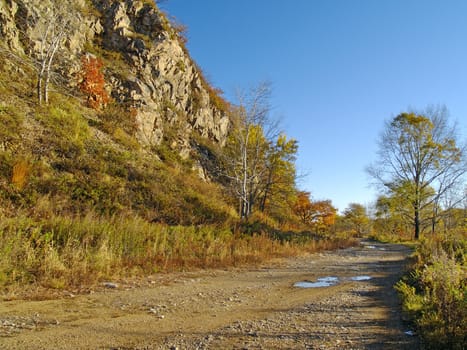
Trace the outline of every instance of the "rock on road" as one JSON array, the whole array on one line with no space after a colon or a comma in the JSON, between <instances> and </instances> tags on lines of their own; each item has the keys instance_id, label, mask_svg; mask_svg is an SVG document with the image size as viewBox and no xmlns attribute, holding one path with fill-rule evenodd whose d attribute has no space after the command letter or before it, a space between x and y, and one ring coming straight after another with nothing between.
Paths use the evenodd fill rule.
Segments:
<instances>
[{"instance_id":1,"label":"rock on road","mask_svg":"<svg viewBox=\"0 0 467 350\"><path fill-rule=\"evenodd\" d=\"M405 334L408 329L402 320L399 302L393 286L402 274L410 249L400 245L363 242L359 247L280 260L260 268L250 269L211 270L192 273L182 273L153 276L137 284L110 284L91 294L44 301L13 301L0 303L0 349L7 349L403 349L417 349L419 345L416 337ZM332 277L333 283L328 287L304 288L293 286L298 282L315 282L322 277Z\"/></svg>"}]
</instances>

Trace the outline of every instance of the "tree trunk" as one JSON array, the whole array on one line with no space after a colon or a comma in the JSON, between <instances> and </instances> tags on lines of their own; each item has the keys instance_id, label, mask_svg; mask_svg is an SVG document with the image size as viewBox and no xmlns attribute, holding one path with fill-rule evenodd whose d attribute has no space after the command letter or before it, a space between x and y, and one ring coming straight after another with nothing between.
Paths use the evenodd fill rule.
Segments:
<instances>
[{"instance_id":1,"label":"tree trunk","mask_svg":"<svg viewBox=\"0 0 467 350\"><path fill-rule=\"evenodd\" d=\"M41 104L42 104L43 100L43 83L44 75L46 67L46 63L45 59L41 62L41 66L38 72L37 77L37 87L38 103Z\"/></svg>"},{"instance_id":2,"label":"tree trunk","mask_svg":"<svg viewBox=\"0 0 467 350\"><path fill-rule=\"evenodd\" d=\"M418 240L420 236L420 214L419 209L417 206L415 209L414 218L415 236L415 240Z\"/></svg>"},{"instance_id":3,"label":"tree trunk","mask_svg":"<svg viewBox=\"0 0 467 350\"><path fill-rule=\"evenodd\" d=\"M49 100L49 89L50 75L49 77L50 72L48 71L47 71L44 84L44 100L45 104L48 104Z\"/></svg>"},{"instance_id":4,"label":"tree trunk","mask_svg":"<svg viewBox=\"0 0 467 350\"><path fill-rule=\"evenodd\" d=\"M249 200L248 183L248 165L249 167L248 158L248 146L250 128L247 125L246 134L244 138L244 143L242 151L242 177L243 175L242 182L242 198L241 219L247 219L249 214L250 208Z\"/></svg>"},{"instance_id":5,"label":"tree trunk","mask_svg":"<svg viewBox=\"0 0 467 350\"><path fill-rule=\"evenodd\" d=\"M272 175L273 171L270 169L268 176L268 178L267 183L265 187L263 196L261 200L260 207L261 212L264 212L265 210L267 198L269 195L270 190L272 183Z\"/></svg>"},{"instance_id":6,"label":"tree trunk","mask_svg":"<svg viewBox=\"0 0 467 350\"><path fill-rule=\"evenodd\" d=\"M42 78L40 74L38 74L37 83L37 91L38 101L39 105L42 104Z\"/></svg>"},{"instance_id":7,"label":"tree trunk","mask_svg":"<svg viewBox=\"0 0 467 350\"><path fill-rule=\"evenodd\" d=\"M47 105L49 99L49 97L48 99L49 93L48 95L50 79L52 64L53 61L56 53L60 45L64 32L61 32L55 39L52 45L50 55L48 58L45 74L44 93L44 100Z\"/></svg>"}]
</instances>

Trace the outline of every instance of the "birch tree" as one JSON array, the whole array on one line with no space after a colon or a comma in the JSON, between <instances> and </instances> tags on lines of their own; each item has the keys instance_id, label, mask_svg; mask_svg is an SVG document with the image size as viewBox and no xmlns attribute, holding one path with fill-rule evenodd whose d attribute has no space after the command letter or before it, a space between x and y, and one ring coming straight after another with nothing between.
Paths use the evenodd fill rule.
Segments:
<instances>
[{"instance_id":1,"label":"birch tree","mask_svg":"<svg viewBox=\"0 0 467 350\"><path fill-rule=\"evenodd\" d=\"M226 145L223 174L229 181L234 195L239 201L239 214L242 219L247 219L252 212L252 208L257 197L259 180L265 170L261 161L265 153L268 146L266 138L263 133L263 129L267 122L269 110L268 102L270 94L270 89L268 84L261 84L251 90L248 94L240 93L238 95L239 104L234 110L234 117L233 130Z\"/></svg>"},{"instance_id":2,"label":"birch tree","mask_svg":"<svg viewBox=\"0 0 467 350\"><path fill-rule=\"evenodd\" d=\"M277 124L269 119L270 106L269 108L270 87L269 83L263 83L249 91L238 95L238 103L233 112L233 127L224 150L222 176L227 179L232 194L238 201L238 211L241 219L247 219L256 206L263 211L267 201L278 187L280 177L283 181L287 176L294 178L295 170L293 163L297 149L297 142L292 139L288 140L286 136L278 131ZM293 187L294 179L288 184ZM279 176L281 171L283 176Z\"/></svg>"},{"instance_id":3,"label":"birch tree","mask_svg":"<svg viewBox=\"0 0 467 350\"><path fill-rule=\"evenodd\" d=\"M61 9L56 6L52 6L41 13L37 23L37 27L40 32L39 47L37 55L37 82L36 87L39 104L45 103L47 104L49 100L49 88L54 60L60 48L68 34L71 22L70 14Z\"/></svg>"}]
</instances>

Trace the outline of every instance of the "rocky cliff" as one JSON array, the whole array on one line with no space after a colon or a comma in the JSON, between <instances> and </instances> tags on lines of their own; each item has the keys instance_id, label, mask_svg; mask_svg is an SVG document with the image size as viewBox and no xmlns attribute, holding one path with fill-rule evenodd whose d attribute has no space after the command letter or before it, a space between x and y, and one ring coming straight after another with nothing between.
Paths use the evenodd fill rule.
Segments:
<instances>
[{"instance_id":1,"label":"rocky cliff","mask_svg":"<svg viewBox=\"0 0 467 350\"><path fill-rule=\"evenodd\" d=\"M76 75L80 68L80 57L88 53L105 58L106 87L113 99L119 103L132 107L136 116L137 138L142 145L157 146L164 140L184 158L188 157L192 146L190 141L195 134L221 145L225 142L230 123L225 106L204 78L188 54L179 35L153 1L137 0L114 1L110 0L77 0L73 1L45 0L0 0L0 32L5 50L10 50L20 56L38 60L44 53L44 37L53 31L64 33L53 62L54 69L72 91L77 85Z\"/></svg>"}]
</instances>

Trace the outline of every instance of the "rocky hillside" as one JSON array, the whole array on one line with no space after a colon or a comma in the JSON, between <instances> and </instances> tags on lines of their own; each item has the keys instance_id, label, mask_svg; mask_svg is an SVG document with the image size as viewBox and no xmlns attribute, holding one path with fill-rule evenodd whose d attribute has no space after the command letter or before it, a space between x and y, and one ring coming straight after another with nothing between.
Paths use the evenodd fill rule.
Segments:
<instances>
[{"instance_id":1,"label":"rocky hillside","mask_svg":"<svg viewBox=\"0 0 467 350\"><path fill-rule=\"evenodd\" d=\"M39 218L96 212L100 215L127 214L141 216L146 220L174 224L220 223L235 213L226 200L221 186L209 181L215 162L214 154L225 144L231 123L228 113L229 106L206 81L184 46L184 39L152 1L136 0L115 1L105 0L60 1L56 0L0 0L0 196L0 215L16 216L20 212ZM87 84L92 89L98 89L102 77L103 93L110 98L101 106L92 109L82 88L85 74L94 74ZM93 62L91 58L100 64L86 72L83 62Z\"/></svg>"},{"instance_id":2,"label":"rocky hillside","mask_svg":"<svg viewBox=\"0 0 467 350\"><path fill-rule=\"evenodd\" d=\"M0 0L0 32L7 49L21 56L25 55L37 62L41 60L45 35L52 30L58 32L64 30L64 37L57 50L53 64L54 70L62 76L69 88L75 87L80 66L80 57L88 53L104 58L107 88L113 99L119 103L132 107L136 115L137 135L139 142L145 145L159 145L175 126L176 135L172 135L171 148L176 148L183 158L187 158L190 151L190 137L195 133L216 143L224 144L229 127L229 119L220 98L204 79L188 54L178 33L152 1L136 0L115 1L103 0L65 2L56 0ZM49 28L55 19L57 28Z\"/></svg>"},{"instance_id":3,"label":"rocky hillside","mask_svg":"<svg viewBox=\"0 0 467 350\"><path fill-rule=\"evenodd\" d=\"M301 229L302 225L293 214L296 141L281 134L275 139L267 139L260 125L252 121L242 123L241 108L230 106L206 80L189 55L178 25L170 23L152 0L0 0L0 286L16 290L16 286L35 285L56 289L75 288L123 276L132 276L176 269L238 265L295 251L291 245L296 237L289 233L283 235L277 230ZM250 161L244 168L242 181L237 175L239 158ZM259 100L268 93L258 88ZM245 131L249 142L241 143ZM256 235L267 231L275 236ZM243 218L238 212L240 199Z\"/></svg>"}]
</instances>

